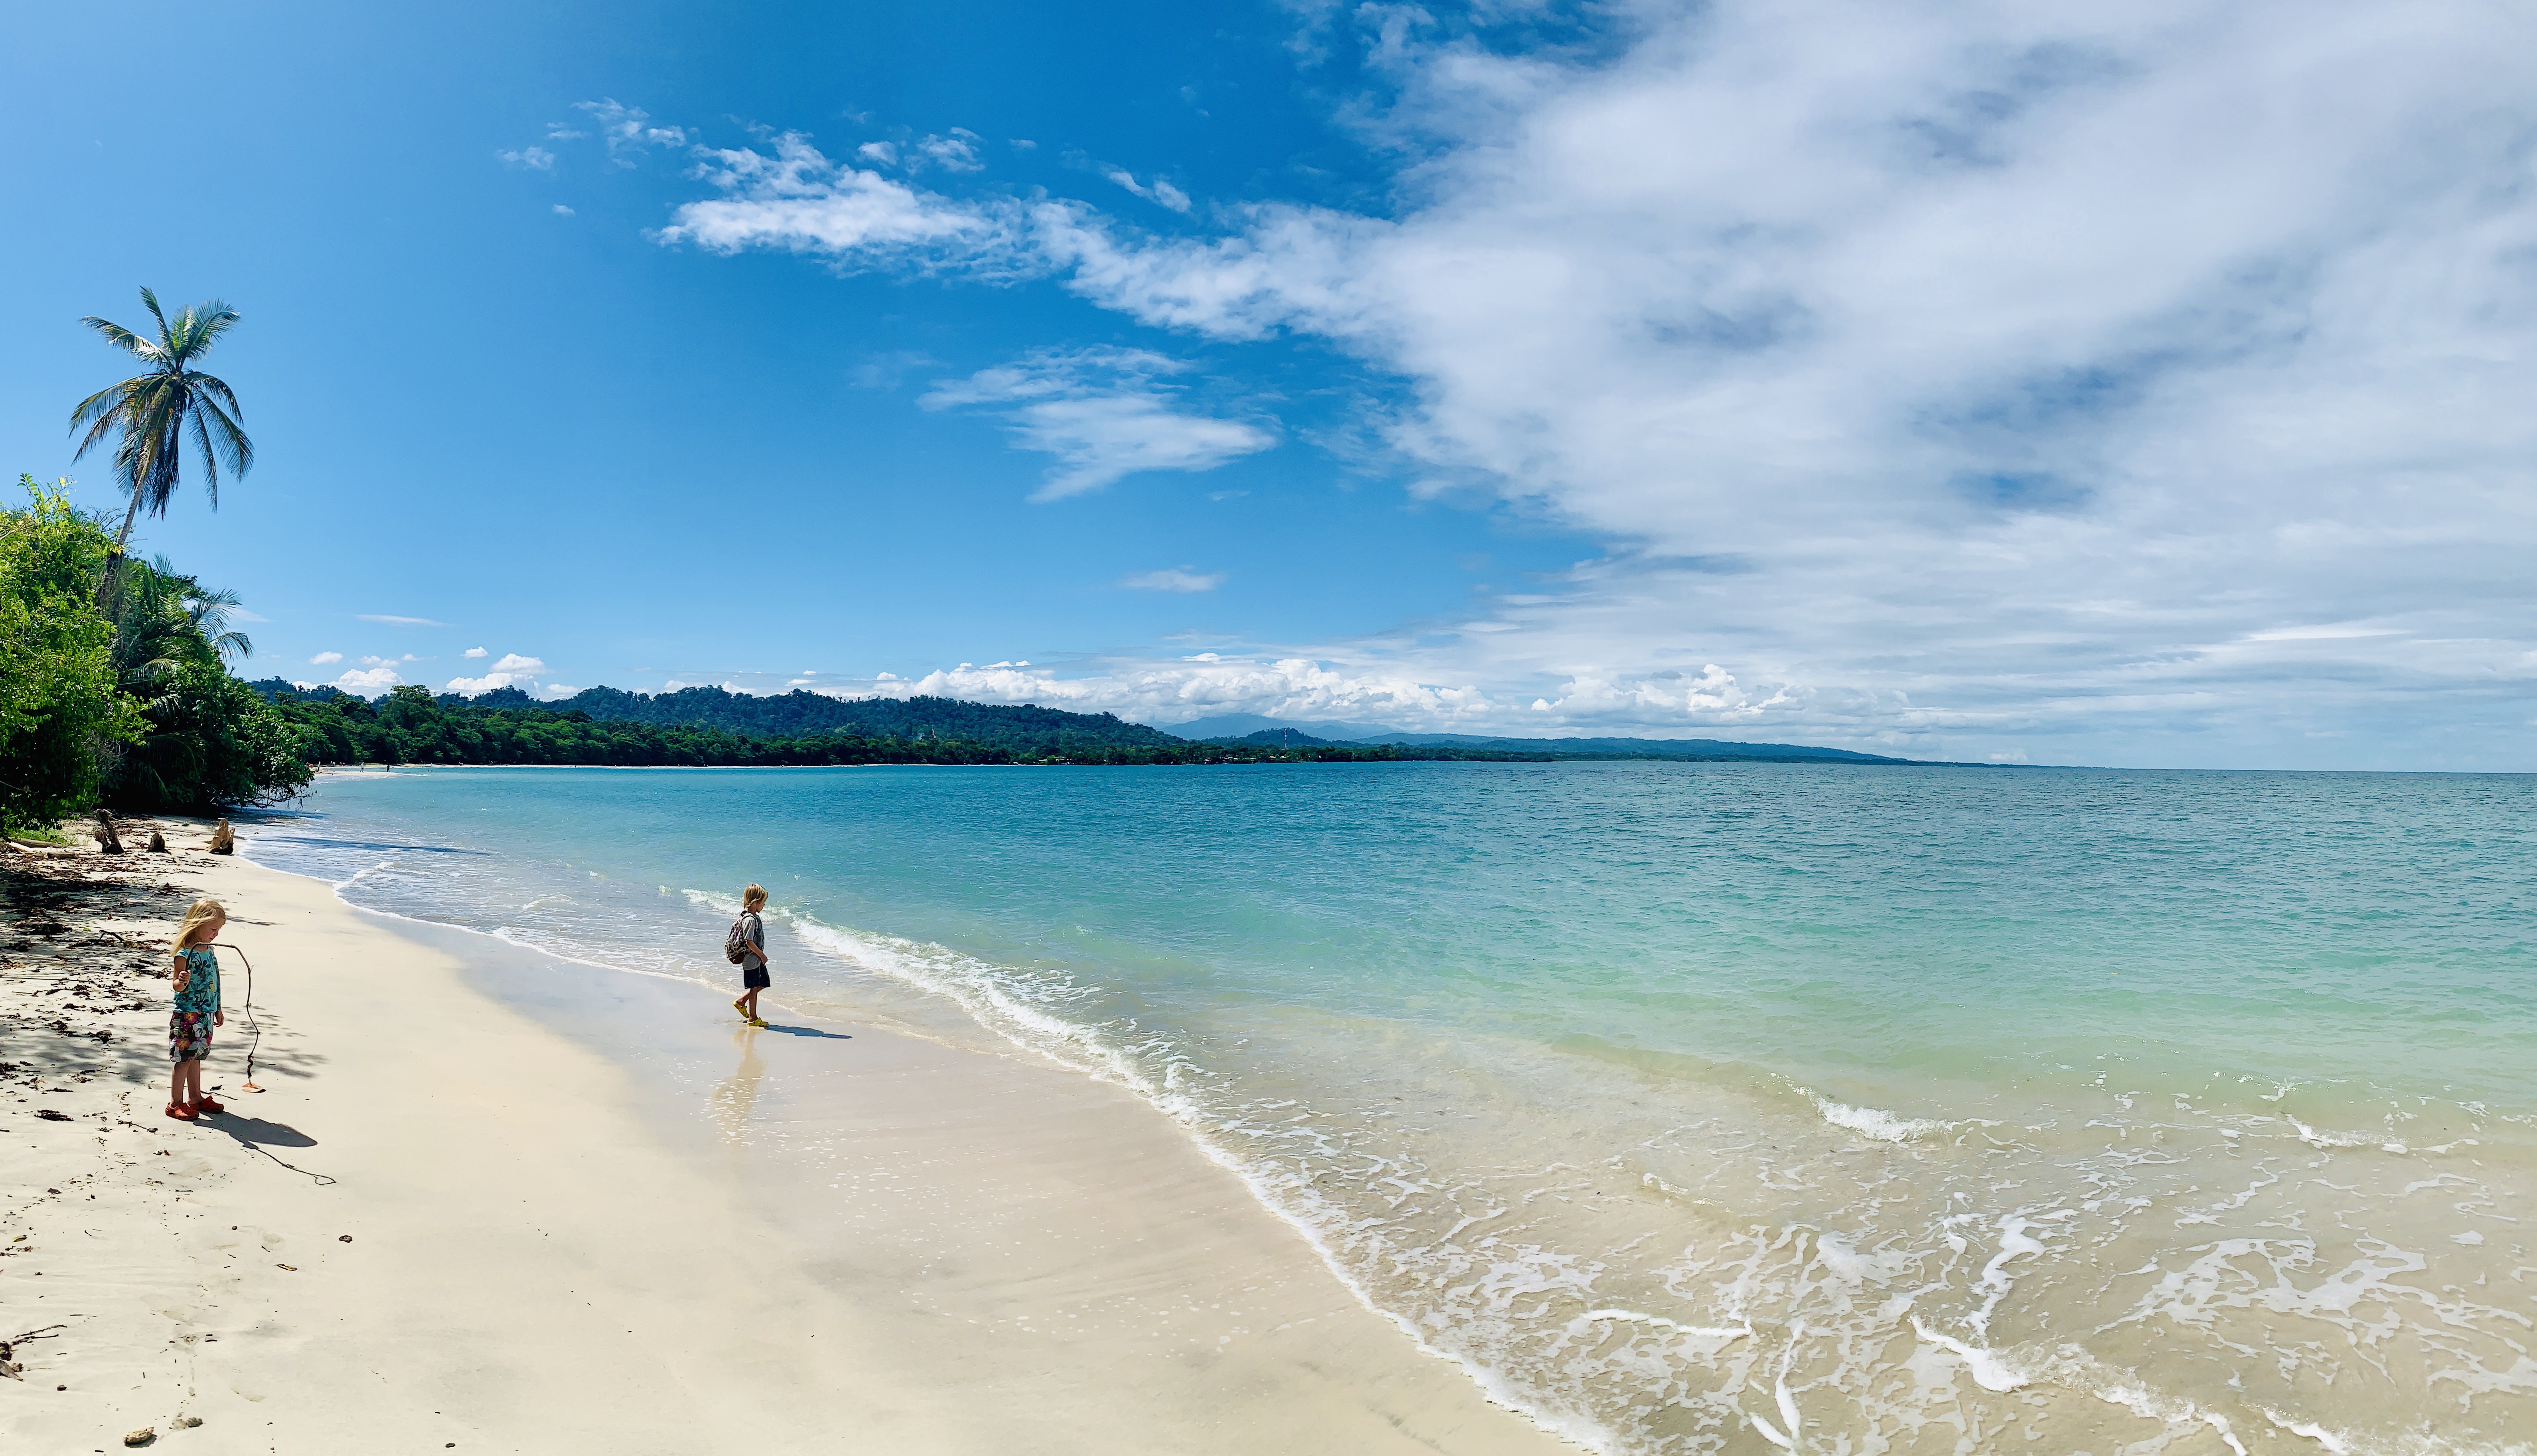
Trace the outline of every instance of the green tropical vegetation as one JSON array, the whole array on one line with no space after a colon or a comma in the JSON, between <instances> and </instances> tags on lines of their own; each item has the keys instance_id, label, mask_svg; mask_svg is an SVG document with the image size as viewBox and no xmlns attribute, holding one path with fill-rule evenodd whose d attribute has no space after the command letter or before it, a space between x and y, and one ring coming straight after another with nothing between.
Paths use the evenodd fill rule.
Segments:
<instances>
[{"instance_id":1,"label":"green tropical vegetation","mask_svg":"<svg viewBox=\"0 0 2537 1456\"><path fill-rule=\"evenodd\" d=\"M267 700L233 675L228 665L252 652L251 642L228 626L236 597L206 587L163 558L113 571L115 540L100 518L73 507L62 488L22 476L27 505L0 512L0 829L37 830L101 804L130 810L196 810L280 801L305 786L311 773L300 739Z\"/></svg>"},{"instance_id":2,"label":"green tropical vegetation","mask_svg":"<svg viewBox=\"0 0 2537 1456\"><path fill-rule=\"evenodd\" d=\"M1547 759L1550 754L1327 744L1293 747L1198 743L1114 718L1032 707L999 707L939 698L847 702L799 693L810 705L696 688L655 697L604 688L556 703L539 704L514 688L468 699L407 684L374 702L330 688L303 689L276 677L252 684L299 733L300 752L317 764L530 764L646 766L798 766L888 764L1136 765L1392 761L1428 758ZM711 721L662 722L683 706L705 721L722 712L748 714L754 705L823 717L822 706L850 711L835 727L778 733L740 732ZM625 706L635 700L651 717L602 719L581 704ZM861 720L851 714L877 705L885 710Z\"/></svg>"}]
</instances>

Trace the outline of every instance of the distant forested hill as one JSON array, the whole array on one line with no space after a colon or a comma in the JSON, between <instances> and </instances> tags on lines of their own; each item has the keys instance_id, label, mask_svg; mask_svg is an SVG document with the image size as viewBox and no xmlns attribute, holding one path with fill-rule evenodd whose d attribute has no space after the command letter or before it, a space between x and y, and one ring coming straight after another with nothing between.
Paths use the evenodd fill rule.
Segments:
<instances>
[{"instance_id":1,"label":"distant forested hill","mask_svg":"<svg viewBox=\"0 0 2537 1456\"><path fill-rule=\"evenodd\" d=\"M656 695L597 686L568 699L542 702L514 688L466 699L445 695L444 705L501 709L537 708L555 713L585 712L592 720L718 729L747 736L774 739L842 732L898 740L942 739L1050 753L1077 746L1163 747L1186 741L1154 728L1125 722L1110 714L1087 715L1032 706L991 706L937 697L845 700L800 690L780 696L738 695L719 687L692 687Z\"/></svg>"}]
</instances>

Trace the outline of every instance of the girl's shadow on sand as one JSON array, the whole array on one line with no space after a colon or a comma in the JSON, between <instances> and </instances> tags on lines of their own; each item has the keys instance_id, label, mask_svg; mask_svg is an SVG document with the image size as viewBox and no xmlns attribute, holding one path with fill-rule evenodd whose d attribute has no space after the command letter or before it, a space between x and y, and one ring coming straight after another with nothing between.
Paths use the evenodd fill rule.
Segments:
<instances>
[{"instance_id":1,"label":"girl's shadow on sand","mask_svg":"<svg viewBox=\"0 0 2537 1456\"><path fill-rule=\"evenodd\" d=\"M196 1125L208 1126L229 1136L244 1148L270 1160L283 1169L310 1177L321 1187L338 1181L331 1176L298 1167L282 1159L271 1150L276 1147L297 1149L317 1146L316 1140L291 1126L229 1111L206 1115Z\"/></svg>"},{"instance_id":2,"label":"girl's shadow on sand","mask_svg":"<svg viewBox=\"0 0 2537 1456\"><path fill-rule=\"evenodd\" d=\"M206 1115L199 1124L213 1127L239 1142L254 1147L307 1148L317 1146L314 1139L293 1127L231 1111Z\"/></svg>"}]
</instances>

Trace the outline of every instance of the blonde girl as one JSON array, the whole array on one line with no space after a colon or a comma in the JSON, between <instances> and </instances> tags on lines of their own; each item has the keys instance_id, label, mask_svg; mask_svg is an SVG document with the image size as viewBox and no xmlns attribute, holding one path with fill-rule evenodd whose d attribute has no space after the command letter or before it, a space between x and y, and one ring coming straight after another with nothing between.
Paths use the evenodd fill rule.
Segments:
<instances>
[{"instance_id":1,"label":"blonde girl","mask_svg":"<svg viewBox=\"0 0 2537 1456\"><path fill-rule=\"evenodd\" d=\"M752 883L746 887L743 896L744 913L738 927L747 945L741 963L744 974L744 995L733 1003L748 1025L762 1027L766 1025L758 1013L757 1001L760 994L770 984L761 913L768 895L762 886Z\"/></svg>"},{"instance_id":2,"label":"blonde girl","mask_svg":"<svg viewBox=\"0 0 2537 1456\"><path fill-rule=\"evenodd\" d=\"M201 898L188 909L171 949L174 997L169 1028L169 1048L172 1067L167 1117L191 1121L203 1112L221 1113L226 1108L203 1093L202 1060L210 1048L214 1028L225 1025L217 958L210 946L226 923L226 910L217 901Z\"/></svg>"}]
</instances>

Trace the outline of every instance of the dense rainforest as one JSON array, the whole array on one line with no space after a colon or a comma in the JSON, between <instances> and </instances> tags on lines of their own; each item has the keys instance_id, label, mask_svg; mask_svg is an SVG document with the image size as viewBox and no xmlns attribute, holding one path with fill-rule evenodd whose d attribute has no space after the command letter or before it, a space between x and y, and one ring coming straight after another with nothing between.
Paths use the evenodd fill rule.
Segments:
<instances>
[{"instance_id":1,"label":"dense rainforest","mask_svg":"<svg viewBox=\"0 0 2537 1456\"><path fill-rule=\"evenodd\" d=\"M1112 717L1030 707L999 707L940 698L843 701L803 693L759 700L710 687L652 697L602 688L544 705L513 689L466 698L404 685L374 703L331 688L302 689L276 677L253 685L299 733L303 753L319 764L571 764L636 766L792 766L893 764L1144 765L1390 761L1436 758L1541 761L1551 754L1328 744L1295 746L1197 743ZM603 718L586 707L643 709L647 716ZM779 731L739 731L733 723L779 725Z\"/></svg>"},{"instance_id":2,"label":"dense rainforest","mask_svg":"<svg viewBox=\"0 0 2537 1456\"><path fill-rule=\"evenodd\" d=\"M312 777L305 740L268 701L233 675L228 665L253 651L245 636L228 627L235 597L203 586L163 557L147 562L121 558L103 521L71 505L61 490L22 475L27 505L0 512L0 829L41 831L100 804L131 810L193 810L280 801L296 793Z\"/></svg>"}]
</instances>

